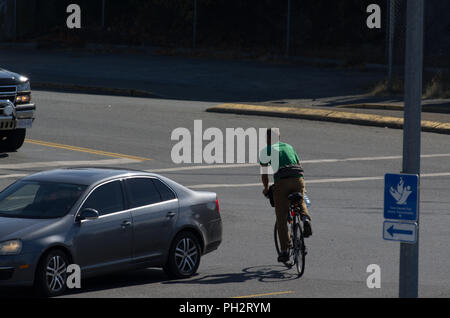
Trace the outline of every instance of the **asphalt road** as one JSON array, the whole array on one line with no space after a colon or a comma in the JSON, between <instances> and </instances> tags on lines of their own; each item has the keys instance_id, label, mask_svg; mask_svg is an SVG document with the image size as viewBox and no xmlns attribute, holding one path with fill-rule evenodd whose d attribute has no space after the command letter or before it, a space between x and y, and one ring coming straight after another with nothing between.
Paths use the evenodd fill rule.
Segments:
<instances>
[{"instance_id":1,"label":"asphalt road","mask_svg":"<svg viewBox=\"0 0 450 318\"><path fill-rule=\"evenodd\" d=\"M148 269L135 272L123 273L82 281L82 290L69 293L66 297L234 297L247 296L270 297L398 297L399 243L382 240L383 175L388 172L395 173L401 171L402 134L400 130L291 119L208 113L203 111L214 102L205 102L134 98L35 91L33 97L38 106L37 118L24 146L16 153L3 154L0 158L0 188L4 187L22 175L61 166L86 165L116 166L143 169L151 169L192 188L218 192L223 222L223 242L219 249L203 258L197 276L184 280L169 280L160 269ZM171 150L175 143L170 137L174 128L183 127L193 131L195 118L203 120L203 128L216 127L225 133L226 128L255 128L280 127L282 139L295 147L304 162L308 192L312 202L313 236L306 241L309 250L304 277L297 280L294 269L289 270L277 263L272 233L274 220L273 210L261 193L259 170L256 165L242 166L175 165L171 159ZM420 234L420 282L419 295L423 297L450 297L450 248L448 244L450 219L448 190L450 186L450 136L430 133L422 133L422 164ZM381 269L381 289L368 289L366 268L371 264L378 264ZM0 294L18 296L30 295L29 289L0 290Z\"/></svg>"}]
</instances>

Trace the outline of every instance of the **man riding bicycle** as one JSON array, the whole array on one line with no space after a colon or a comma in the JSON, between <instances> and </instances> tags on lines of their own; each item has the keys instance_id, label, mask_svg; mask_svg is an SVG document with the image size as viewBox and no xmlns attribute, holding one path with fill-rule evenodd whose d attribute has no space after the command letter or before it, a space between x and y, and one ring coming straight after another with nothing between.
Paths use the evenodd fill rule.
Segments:
<instances>
[{"instance_id":1,"label":"man riding bicycle","mask_svg":"<svg viewBox=\"0 0 450 318\"><path fill-rule=\"evenodd\" d=\"M277 223L277 227L281 252L278 258L278 262L286 263L289 259L288 249L291 245L289 231L287 224L290 204L288 197L292 192L300 192L304 197L305 189L305 184L303 174L303 169L300 163L300 159L295 150L291 145L279 141L280 134L278 128L267 129L267 147L262 150L260 154L260 163L263 168L271 165L274 175L273 196ZM306 204L303 200L300 206L301 213L304 218L304 237L308 237L312 235L311 220ZM268 170L262 171L263 194L267 197L269 193L269 183ZM278 167L274 167L272 159L278 157Z\"/></svg>"}]
</instances>

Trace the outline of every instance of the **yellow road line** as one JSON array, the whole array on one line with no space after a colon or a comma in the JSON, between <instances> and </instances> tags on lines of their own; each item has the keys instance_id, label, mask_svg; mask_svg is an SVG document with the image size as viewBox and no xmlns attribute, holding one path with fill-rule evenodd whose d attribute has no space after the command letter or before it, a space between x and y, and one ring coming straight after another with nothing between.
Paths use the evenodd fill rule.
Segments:
<instances>
[{"instance_id":1,"label":"yellow road line","mask_svg":"<svg viewBox=\"0 0 450 318\"><path fill-rule=\"evenodd\" d=\"M271 296L278 295L291 294L295 292L293 291L283 291L279 292L275 292L260 294L256 294L244 296L231 297L233 298L237 298L235 299L242 298L252 298L256 297Z\"/></svg>"},{"instance_id":2,"label":"yellow road line","mask_svg":"<svg viewBox=\"0 0 450 318\"><path fill-rule=\"evenodd\" d=\"M108 152L81 147L67 145L44 141L38 140L29 139L25 139L26 143L44 146L48 147L68 150L81 152L110 157L131 159L138 161L147 161L153 159L141 157L123 154L118 153Z\"/></svg>"}]
</instances>

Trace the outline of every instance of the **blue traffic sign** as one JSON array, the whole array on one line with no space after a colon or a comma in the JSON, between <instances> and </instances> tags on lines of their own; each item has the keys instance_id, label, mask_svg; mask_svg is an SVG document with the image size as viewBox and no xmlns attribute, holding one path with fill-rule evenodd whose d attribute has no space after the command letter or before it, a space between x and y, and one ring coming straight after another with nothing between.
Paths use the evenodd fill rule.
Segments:
<instances>
[{"instance_id":1,"label":"blue traffic sign","mask_svg":"<svg viewBox=\"0 0 450 318\"><path fill-rule=\"evenodd\" d=\"M384 204L384 218L398 220L417 221L418 210L419 186L419 179L417 175L409 174L386 174L385 177Z\"/></svg>"},{"instance_id":2,"label":"blue traffic sign","mask_svg":"<svg viewBox=\"0 0 450 318\"><path fill-rule=\"evenodd\" d=\"M395 241L399 241L409 243L417 243L417 223L404 222L394 221L385 221L383 224L383 239L388 240Z\"/></svg>"}]
</instances>

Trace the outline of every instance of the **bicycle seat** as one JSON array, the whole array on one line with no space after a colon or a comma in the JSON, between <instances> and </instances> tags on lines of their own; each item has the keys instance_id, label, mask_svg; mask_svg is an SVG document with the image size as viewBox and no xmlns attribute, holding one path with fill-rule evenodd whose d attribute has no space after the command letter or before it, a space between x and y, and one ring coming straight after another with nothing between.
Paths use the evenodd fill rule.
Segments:
<instances>
[{"instance_id":1,"label":"bicycle seat","mask_svg":"<svg viewBox=\"0 0 450 318\"><path fill-rule=\"evenodd\" d=\"M293 203L297 203L302 202L303 198L303 195L299 192L296 192L292 193L288 195L288 199Z\"/></svg>"}]
</instances>

